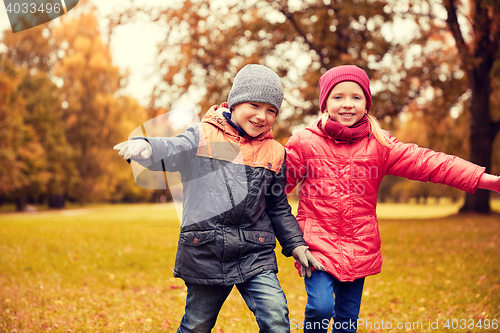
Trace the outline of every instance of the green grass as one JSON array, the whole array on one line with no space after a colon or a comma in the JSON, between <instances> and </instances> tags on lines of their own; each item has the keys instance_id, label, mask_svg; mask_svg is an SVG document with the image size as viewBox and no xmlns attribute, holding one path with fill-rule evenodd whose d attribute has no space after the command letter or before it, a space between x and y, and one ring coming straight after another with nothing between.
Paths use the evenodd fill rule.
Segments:
<instances>
[{"instance_id":1,"label":"green grass","mask_svg":"<svg viewBox=\"0 0 500 333\"><path fill-rule=\"evenodd\" d=\"M186 293L184 283L172 276L179 226L174 206L169 204L94 206L88 209L43 212L32 214L0 214L0 332L175 332L183 313ZM406 330L382 330L379 324L422 323L422 327L415 326L407 332L491 332L500 330L475 329L463 330L443 327L447 319L500 320L500 216L455 216L442 218L416 219L421 215L432 216L443 211L430 206L407 205L400 211L412 219L380 220L384 261L382 273L366 279L360 316L367 324L359 328L359 332L393 332ZM291 320L298 324L302 321L306 297L304 287L293 266L293 260L278 253L280 271L278 275L287 296ZM237 292L233 291L221 312L214 332L258 332L253 316ZM429 322L439 321L439 329L428 329ZM398 217L393 207L385 217Z\"/></svg>"}]
</instances>

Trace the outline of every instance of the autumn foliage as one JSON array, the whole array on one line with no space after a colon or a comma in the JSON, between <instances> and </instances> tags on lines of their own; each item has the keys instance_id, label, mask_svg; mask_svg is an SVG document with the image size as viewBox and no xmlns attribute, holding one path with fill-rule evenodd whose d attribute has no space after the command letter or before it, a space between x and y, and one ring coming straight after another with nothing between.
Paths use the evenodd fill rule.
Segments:
<instances>
[{"instance_id":1,"label":"autumn foliage","mask_svg":"<svg viewBox=\"0 0 500 333\"><path fill-rule=\"evenodd\" d=\"M91 6L83 7L88 9L63 18L59 25L45 25L14 34L6 30L2 43L7 47L7 52L0 56L0 117L2 126L0 130L1 153L0 164L0 199L15 201L19 210L23 209L27 202L44 202L53 207L63 207L66 200L81 202L91 202L133 200L146 200L150 194L135 186L129 166L118 158L112 148L116 143L127 139L129 133L146 119L146 111L137 101L120 93L126 78L112 62L109 46L102 41L96 16Z\"/></svg>"},{"instance_id":2,"label":"autumn foliage","mask_svg":"<svg viewBox=\"0 0 500 333\"><path fill-rule=\"evenodd\" d=\"M88 1L83 1L57 24L53 23L17 33L5 32L2 42L7 51L0 54L0 176L0 201L16 201L20 209L27 202L43 202L55 207L62 206L67 199L78 202L136 200L149 198L153 193L143 191L134 185L129 167L116 157L110 147L126 138L130 131L145 121L169 110L181 100L197 103L200 116L211 106L226 101L235 73L248 63L262 63L273 69L282 77L285 88L285 102L273 128L276 139L284 145L292 132L311 123L318 114L318 79L330 67L352 63L366 70L370 77L374 104L372 111L384 128L396 134L401 141L414 142L430 148L459 156L486 167L490 173L500 174L500 50L500 1L416 0L231 1L187 0L152 8L143 5L129 7L110 16L107 37L112 39L114 29L134 21L145 19L157 23L165 35L158 47L156 70L162 78L151 93L150 103L146 110L135 100L123 94L127 75L113 64L108 44L102 39L94 9ZM490 212L489 191L481 191L474 195L468 195L464 211ZM381 198L401 199L390 190L393 180L389 180L381 187ZM416 196L428 195L427 185L409 185ZM455 193L434 189L429 192L450 196Z\"/></svg>"},{"instance_id":3,"label":"autumn foliage","mask_svg":"<svg viewBox=\"0 0 500 333\"><path fill-rule=\"evenodd\" d=\"M284 144L293 131L311 123L318 114L318 79L325 71L337 65L354 64L366 70L370 76L374 105L371 112L379 119L385 129L396 130L406 121L417 120L427 134L429 147L461 156L487 168L488 172L499 173L500 169L494 163L499 141L500 119L498 99L498 69L500 65L500 2L484 0L457 1L410 0L402 1L383 0L263 1L229 1L225 3L203 0L189 0L161 8L136 7L113 15L109 29L145 17L159 24L165 32L165 38L158 46L158 71L163 77L152 93L151 105L169 105L185 94L198 100L202 114L210 105L219 103L227 98L233 77L247 63L262 63L274 69L283 79L285 87L285 102L274 128L275 137ZM468 195L464 210L486 213L490 211L488 191L479 191L474 195ZM446 130L451 127L461 132L458 137ZM456 147L457 138L461 143L461 147Z\"/></svg>"}]
</instances>

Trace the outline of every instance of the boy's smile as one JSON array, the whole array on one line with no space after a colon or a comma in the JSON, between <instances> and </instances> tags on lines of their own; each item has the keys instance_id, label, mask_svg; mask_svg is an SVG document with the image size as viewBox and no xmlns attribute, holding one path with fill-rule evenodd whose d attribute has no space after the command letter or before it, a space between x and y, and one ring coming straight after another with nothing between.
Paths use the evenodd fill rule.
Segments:
<instances>
[{"instance_id":1,"label":"boy's smile","mask_svg":"<svg viewBox=\"0 0 500 333\"><path fill-rule=\"evenodd\" d=\"M240 103L234 107L231 115L231 119L236 125L240 127L251 137L256 137L270 129L275 119L277 112L273 106L267 103L253 102Z\"/></svg>"},{"instance_id":2,"label":"boy's smile","mask_svg":"<svg viewBox=\"0 0 500 333\"><path fill-rule=\"evenodd\" d=\"M367 113L366 106L366 98L361 87L357 83L350 81L343 81L334 86L328 97L326 105L326 109L331 119L341 124L349 127L353 125L357 122Z\"/></svg>"}]
</instances>

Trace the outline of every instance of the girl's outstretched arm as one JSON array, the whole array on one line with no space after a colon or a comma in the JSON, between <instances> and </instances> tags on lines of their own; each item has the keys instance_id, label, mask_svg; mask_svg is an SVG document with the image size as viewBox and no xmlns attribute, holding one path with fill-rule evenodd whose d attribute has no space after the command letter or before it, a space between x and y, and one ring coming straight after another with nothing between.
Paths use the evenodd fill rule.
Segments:
<instances>
[{"instance_id":1,"label":"girl's outstretched arm","mask_svg":"<svg viewBox=\"0 0 500 333\"><path fill-rule=\"evenodd\" d=\"M479 188L484 189L495 191L500 193L500 177L493 175L485 173L484 172L479 180L478 185Z\"/></svg>"},{"instance_id":2,"label":"girl's outstretched arm","mask_svg":"<svg viewBox=\"0 0 500 333\"><path fill-rule=\"evenodd\" d=\"M391 137L391 143L390 148L386 150L385 166L386 174L389 174L423 182L428 182L444 184L473 194L479 188L479 180L485 172L485 168L474 164L458 157L440 152L436 152L430 149L420 147L414 144L407 144L399 142L397 138Z\"/></svg>"}]
</instances>

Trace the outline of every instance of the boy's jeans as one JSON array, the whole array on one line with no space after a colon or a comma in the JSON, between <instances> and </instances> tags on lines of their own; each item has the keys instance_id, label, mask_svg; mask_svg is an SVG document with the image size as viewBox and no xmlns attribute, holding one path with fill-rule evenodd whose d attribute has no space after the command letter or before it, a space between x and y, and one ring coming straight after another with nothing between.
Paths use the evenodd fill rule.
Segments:
<instances>
[{"instance_id":1,"label":"boy's jeans","mask_svg":"<svg viewBox=\"0 0 500 333\"><path fill-rule=\"evenodd\" d=\"M254 314L261 333L290 333L290 328L287 303L285 295L280 285L276 275L273 271L264 271L251 279L243 283L236 286L249 308ZM185 313L178 328L177 333L209 333L214 326L219 312L224 302L234 286L198 285L190 284L186 283L187 287L187 293Z\"/></svg>"},{"instance_id":2,"label":"boy's jeans","mask_svg":"<svg viewBox=\"0 0 500 333\"><path fill-rule=\"evenodd\" d=\"M331 274L325 272L314 270L312 274L311 278L305 277L305 285L308 297L308 302L305 310L304 333L326 333L329 327L333 328L331 332L347 332L352 333L357 331L357 322L360 309L361 300L364 283L364 278L358 279L352 282L341 282ZM335 322L330 322L332 317Z\"/></svg>"}]
</instances>

